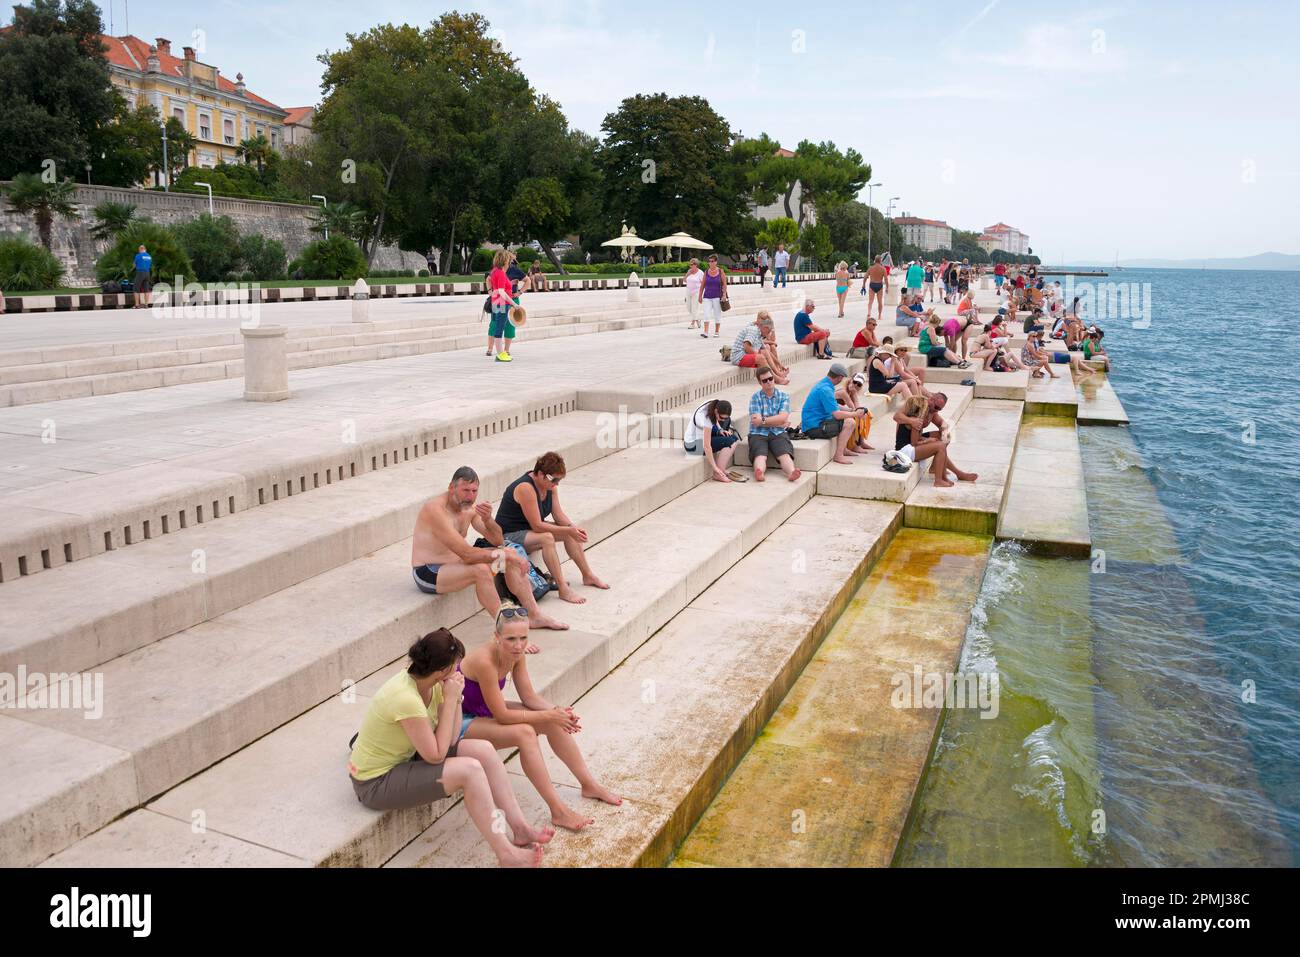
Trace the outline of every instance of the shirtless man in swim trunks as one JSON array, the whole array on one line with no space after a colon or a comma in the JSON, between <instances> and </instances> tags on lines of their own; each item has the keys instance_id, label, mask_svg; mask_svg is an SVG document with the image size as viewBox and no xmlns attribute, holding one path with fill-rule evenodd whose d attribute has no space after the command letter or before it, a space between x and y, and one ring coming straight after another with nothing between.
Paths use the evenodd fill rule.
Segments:
<instances>
[{"instance_id":1,"label":"shirtless man in swim trunks","mask_svg":"<svg viewBox=\"0 0 1300 957\"><path fill-rule=\"evenodd\" d=\"M881 261L883 257L876 255L872 265L868 268L863 280L865 285L869 286L870 293L868 299L868 313L869 317L873 302L877 305L877 321L883 321L883 301L884 293L888 291L888 273Z\"/></svg>"},{"instance_id":2,"label":"shirtless man in swim trunks","mask_svg":"<svg viewBox=\"0 0 1300 957\"><path fill-rule=\"evenodd\" d=\"M529 562L514 549L504 547L503 529L493 520L491 503L476 503L479 486L478 474L471 468L464 465L454 473L446 492L426 502L418 514L414 533L411 560L413 577L420 590L429 594L450 594L473 585L482 608L493 616L501 606L494 583L494 571L502 570L508 587L522 606L528 609L530 627L563 630L570 626L540 613L528 578ZM471 526L497 548L475 548L467 542L466 536Z\"/></svg>"}]
</instances>

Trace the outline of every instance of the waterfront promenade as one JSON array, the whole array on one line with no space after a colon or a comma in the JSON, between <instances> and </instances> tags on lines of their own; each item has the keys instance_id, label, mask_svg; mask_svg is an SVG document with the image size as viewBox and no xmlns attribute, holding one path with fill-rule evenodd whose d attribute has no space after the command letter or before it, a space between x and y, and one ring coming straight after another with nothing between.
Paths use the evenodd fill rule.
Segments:
<instances>
[{"instance_id":1,"label":"waterfront promenade","mask_svg":"<svg viewBox=\"0 0 1300 957\"><path fill-rule=\"evenodd\" d=\"M369 325L350 324L350 303L264 305L261 318L328 349L362 350L291 370L289 401L244 403L238 376L0 407L0 671L102 673L103 717L38 707L0 710L0 737L13 769L0 786L0 863L29 865L470 864L482 857L455 802L383 816L359 807L345 778L346 743L372 695L416 635L445 624L473 648L491 628L470 594L428 598L411 587L408 565L413 514L464 463L478 468L489 501L547 449L567 458L566 507L591 533L590 556L613 590L583 589L588 604L554 609L574 630L542 637L531 669L541 693L584 714L584 749L595 772L628 798L622 808L592 807L595 826L547 846L548 864L664 864L790 689L847 602L904 526L972 537L1011 537L1048 552L1087 554L1089 540L1074 420L1122 422L1122 410L1104 382L1035 382L1023 374L941 370L958 461L981 474L975 485L936 490L926 475L885 473L876 454L835 466L826 440L797 443L801 479L719 486L679 446L680 424L700 402L721 394L745 409L753 376L719 361L717 350L761 307L773 313L779 341L790 343L792 315L809 294L840 355L866 313L854 283L844 320L834 317L833 281L736 287L720 340L688 332L680 290L566 292L528 297L531 318L508 365L484 358L480 298L375 300ZM170 354L223 348L182 338L237 335L237 319L185 320L109 311L0 319L0 354L26 351L29 366L83 361L56 351L82 347L91 361L127 341L173 339ZM917 747L877 758L902 825L942 712L911 713ZM784 346L794 409L828 368L804 347ZM891 407L872 396L873 445L892 448ZM536 797L522 776L511 777L526 811L537 813ZM955 617L970 614L965 592L953 594ZM563 790L574 784L556 763L554 779ZM997 303L990 290L976 299L990 313ZM363 350L399 346L385 359ZM889 304L881 333L894 334ZM410 343L440 342L423 354Z\"/></svg>"}]
</instances>

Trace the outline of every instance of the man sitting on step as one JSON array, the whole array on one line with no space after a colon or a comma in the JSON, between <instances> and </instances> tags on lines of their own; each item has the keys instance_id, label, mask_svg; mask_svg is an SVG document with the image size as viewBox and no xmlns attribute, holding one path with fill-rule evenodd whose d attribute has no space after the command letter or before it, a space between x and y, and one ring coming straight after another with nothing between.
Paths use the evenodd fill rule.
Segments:
<instances>
[{"instance_id":1,"label":"man sitting on step","mask_svg":"<svg viewBox=\"0 0 1300 957\"><path fill-rule=\"evenodd\" d=\"M556 541L563 541L568 556L579 569L584 585L607 590L609 585L593 574L583 547L589 538L586 530L574 524L565 513L559 502L558 486L566 474L566 464L557 452L547 452L537 459L533 470L516 479L505 491L497 510L496 521L507 542L521 545L528 553L541 548L545 565L557 585L559 597L566 602L581 604L587 601L566 583L556 547Z\"/></svg>"},{"instance_id":2,"label":"man sitting on step","mask_svg":"<svg viewBox=\"0 0 1300 957\"><path fill-rule=\"evenodd\" d=\"M813 386L803 405L800 428L805 437L831 439L834 443L833 462L846 465L852 464L849 455L857 455L856 451L848 451L849 442L857 436L857 421L862 415L861 410L854 408L850 409L839 406L836 396L836 390L848 377L847 369L836 361L830 367L827 374Z\"/></svg>"},{"instance_id":3,"label":"man sitting on step","mask_svg":"<svg viewBox=\"0 0 1300 957\"><path fill-rule=\"evenodd\" d=\"M785 385L789 382L788 375L784 374L774 349L766 341L767 335L773 331L773 321L765 310L758 313L754 322L743 327L739 332L732 346L730 356L731 364L744 368L755 368L765 366L772 370L778 384Z\"/></svg>"},{"instance_id":4,"label":"man sitting on step","mask_svg":"<svg viewBox=\"0 0 1300 957\"><path fill-rule=\"evenodd\" d=\"M506 547L503 531L493 519L490 502L476 503L480 480L474 469L463 465L454 472L447 491L425 503L418 514L414 531L411 560L413 577L420 590L428 594L450 594L473 585L481 607L494 616L501 605L494 582L494 572L501 572L509 590L528 611L530 627L563 630L570 626L540 613L529 577L530 563L513 548ZM465 539L471 526L496 548L475 548ZM529 653L539 650L530 644Z\"/></svg>"},{"instance_id":5,"label":"man sitting on step","mask_svg":"<svg viewBox=\"0 0 1300 957\"><path fill-rule=\"evenodd\" d=\"M794 464L794 449L787 432L791 409L789 395L777 389L775 374L766 366L759 366L755 375L761 387L750 399L750 426L747 439L749 455L756 481L764 482L768 455L774 456L785 475L792 482L801 477L801 471Z\"/></svg>"}]
</instances>

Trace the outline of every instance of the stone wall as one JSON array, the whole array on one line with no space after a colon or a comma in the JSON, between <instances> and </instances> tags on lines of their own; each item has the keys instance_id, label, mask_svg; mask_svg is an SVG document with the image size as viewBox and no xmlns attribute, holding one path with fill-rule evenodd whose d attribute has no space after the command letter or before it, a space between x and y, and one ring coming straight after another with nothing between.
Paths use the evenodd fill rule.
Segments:
<instances>
[{"instance_id":1,"label":"stone wall","mask_svg":"<svg viewBox=\"0 0 1300 957\"><path fill-rule=\"evenodd\" d=\"M94 240L89 231L94 221L93 208L103 202L131 203L137 206L137 216L168 226L180 225L209 210L207 195L81 185L77 187L75 201L79 215L74 219L56 217L52 238L53 252L66 266L65 285L95 285L94 264L108 244ZM213 213L218 216L230 216L241 234L257 233L284 243L289 262L295 258L307 244L320 237L310 231L312 206L284 203L213 197ZM422 255L399 251L395 246L381 247L375 257L373 269L424 269L427 265ZM36 226L31 216L16 213L0 200L0 234L24 233L37 242Z\"/></svg>"}]
</instances>

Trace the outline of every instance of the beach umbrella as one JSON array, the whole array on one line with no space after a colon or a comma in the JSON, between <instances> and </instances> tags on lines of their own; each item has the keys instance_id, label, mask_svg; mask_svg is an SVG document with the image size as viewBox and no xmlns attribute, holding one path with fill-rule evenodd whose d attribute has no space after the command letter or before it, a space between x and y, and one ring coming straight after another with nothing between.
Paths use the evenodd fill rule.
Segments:
<instances>
[{"instance_id":1,"label":"beach umbrella","mask_svg":"<svg viewBox=\"0 0 1300 957\"><path fill-rule=\"evenodd\" d=\"M629 228L624 222L621 235L602 243L602 247L619 247L622 258L626 259L631 249L638 246L646 245L645 241L636 235L635 227Z\"/></svg>"}]
</instances>

